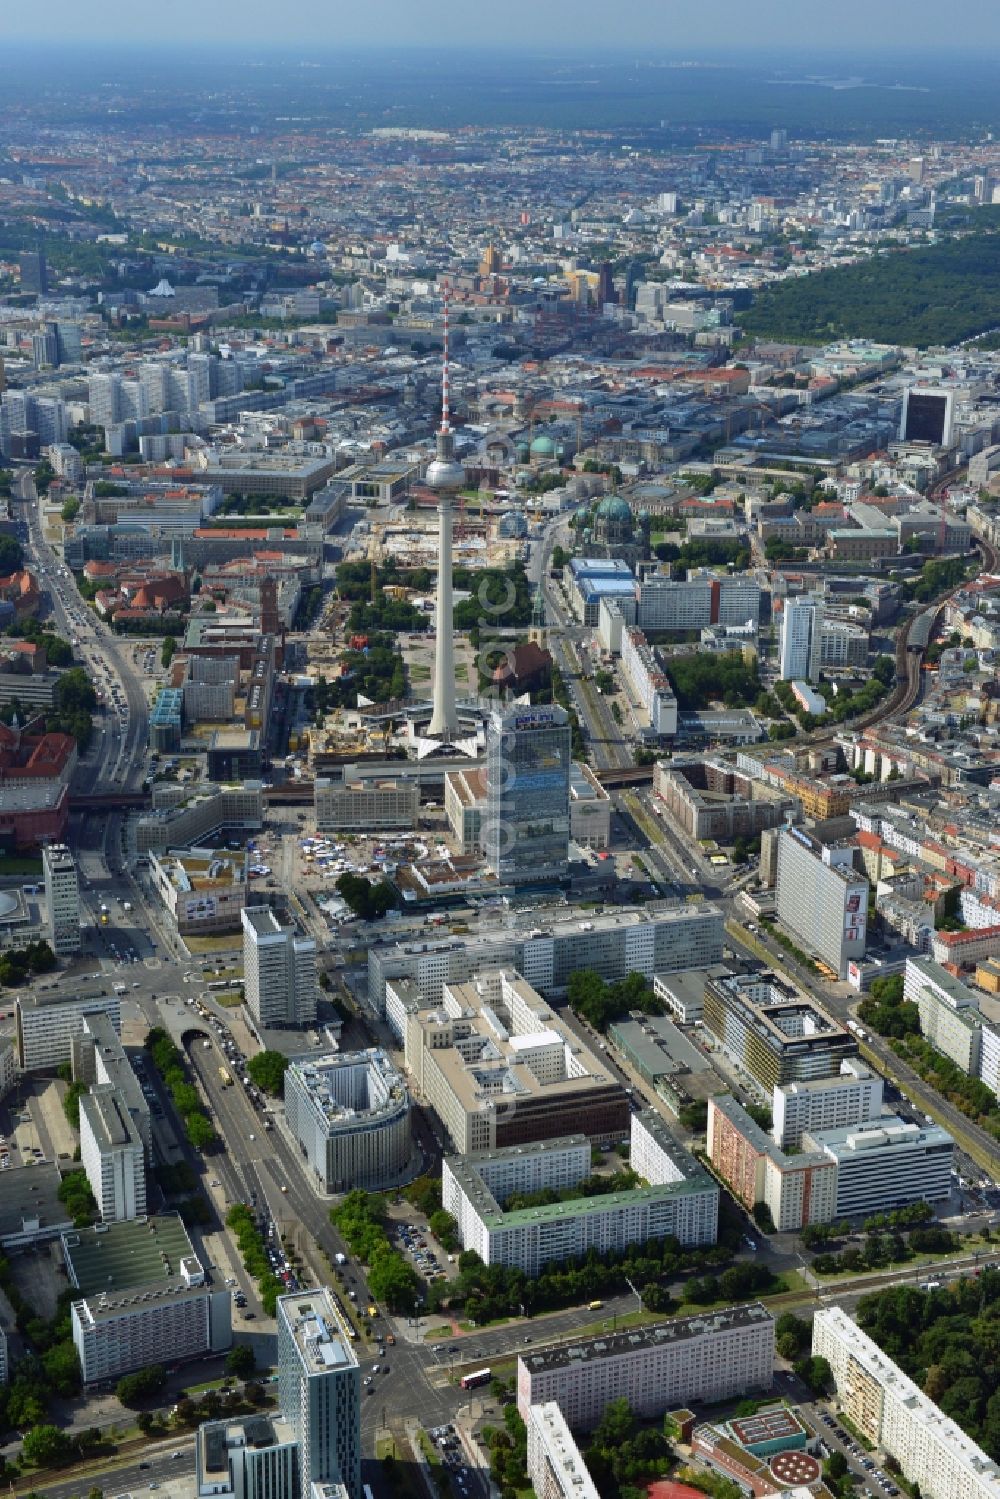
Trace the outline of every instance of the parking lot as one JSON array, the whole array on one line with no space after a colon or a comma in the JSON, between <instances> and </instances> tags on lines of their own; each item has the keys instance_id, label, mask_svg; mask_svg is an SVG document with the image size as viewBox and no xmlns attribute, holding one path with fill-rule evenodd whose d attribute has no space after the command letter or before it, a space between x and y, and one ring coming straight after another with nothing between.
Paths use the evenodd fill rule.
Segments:
<instances>
[{"instance_id":1,"label":"parking lot","mask_svg":"<svg viewBox=\"0 0 1000 1499\"><path fill-rule=\"evenodd\" d=\"M876 1455L868 1453L837 1420L831 1413L816 1408L815 1414L824 1427L823 1442L830 1452L841 1451L848 1464L868 1488L858 1491L875 1495L883 1494L892 1499L901 1492L893 1479L876 1460Z\"/></svg>"}]
</instances>

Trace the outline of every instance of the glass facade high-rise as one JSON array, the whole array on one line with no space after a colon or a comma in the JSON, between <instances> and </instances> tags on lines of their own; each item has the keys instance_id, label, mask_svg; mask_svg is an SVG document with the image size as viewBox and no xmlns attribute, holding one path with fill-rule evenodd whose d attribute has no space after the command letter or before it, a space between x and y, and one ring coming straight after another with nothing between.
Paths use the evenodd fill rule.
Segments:
<instances>
[{"instance_id":1,"label":"glass facade high-rise","mask_svg":"<svg viewBox=\"0 0 1000 1499\"><path fill-rule=\"evenodd\" d=\"M358 1362L328 1291L322 1288L279 1297L277 1304L278 1372L279 1403L284 1419L289 1423L299 1444L301 1493L308 1496L312 1483L344 1483L351 1499L362 1499L360 1413L361 1376Z\"/></svg>"},{"instance_id":2,"label":"glass facade high-rise","mask_svg":"<svg viewBox=\"0 0 1000 1499\"><path fill-rule=\"evenodd\" d=\"M557 706L535 708L516 705L493 712L487 730L487 785L483 837L487 862L500 883L516 885L554 881L565 875L568 862L570 808L571 730L566 712Z\"/></svg>"}]
</instances>

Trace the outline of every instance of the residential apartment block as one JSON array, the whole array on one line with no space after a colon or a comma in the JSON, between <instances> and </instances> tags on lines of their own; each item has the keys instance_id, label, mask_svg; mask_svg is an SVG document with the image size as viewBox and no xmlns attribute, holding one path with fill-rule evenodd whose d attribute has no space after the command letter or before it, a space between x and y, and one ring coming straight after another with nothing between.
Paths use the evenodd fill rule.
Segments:
<instances>
[{"instance_id":1,"label":"residential apartment block","mask_svg":"<svg viewBox=\"0 0 1000 1499\"><path fill-rule=\"evenodd\" d=\"M527 1429L527 1470L532 1490L537 1499L599 1499L599 1494L559 1407L554 1400L545 1403L529 1406L525 1418Z\"/></svg>"},{"instance_id":2,"label":"residential apartment block","mask_svg":"<svg viewBox=\"0 0 1000 1499\"><path fill-rule=\"evenodd\" d=\"M812 1353L828 1360L841 1407L866 1440L892 1456L899 1464L905 1477L928 1499L1000 1499L1000 1468L881 1350L839 1306L823 1306L814 1313Z\"/></svg>"},{"instance_id":3,"label":"residential apartment block","mask_svg":"<svg viewBox=\"0 0 1000 1499\"><path fill-rule=\"evenodd\" d=\"M205 1273L178 1216L169 1214L65 1231L61 1237L69 1281L82 1295L71 1306L72 1332L85 1384L118 1379L122 1374L162 1361L166 1349L172 1362L220 1353L231 1346L231 1294L228 1288L207 1286Z\"/></svg>"},{"instance_id":4,"label":"residential apartment block","mask_svg":"<svg viewBox=\"0 0 1000 1499\"><path fill-rule=\"evenodd\" d=\"M913 1124L889 1113L855 1126L802 1132L800 1148L792 1145L786 1154L733 1097L723 1094L709 1099L707 1149L712 1166L750 1211L760 1202L767 1205L777 1231L794 1231L810 1223L823 1223L844 1218L861 1218L917 1202L942 1200L949 1194L954 1144L949 1134L935 1126Z\"/></svg>"},{"instance_id":5,"label":"residential apartment block","mask_svg":"<svg viewBox=\"0 0 1000 1499\"><path fill-rule=\"evenodd\" d=\"M904 981L904 1000L917 1004L921 1031L925 1039L946 1055L968 1076L979 1077L982 1071L983 1031L990 1025L980 1014L978 997L971 989L938 964L926 958L907 958Z\"/></svg>"},{"instance_id":6,"label":"residential apartment block","mask_svg":"<svg viewBox=\"0 0 1000 1499\"><path fill-rule=\"evenodd\" d=\"M767 1206L777 1232L795 1231L809 1224L831 1222L836 1214L837 1164L819 1151L787 1155L733 1098L722 1094L708 1101L707 1154L718 1175L727 1183L738 1200L751 1211L759 1202Z\"/></svg>"},{"instance_id":7,"label":"residential apartment block","mask_svg":"<svg viewBox=\"0 0 1000 1499\"><path fill-rule=\"evenodd\" d=\"M81 1161L104 1223L141 1217L146 1211L145 1147L123 1097L112 1084L102 1084L80 1097L80 1135Z\"/></svg>"},{"instance_id":8,"label":"residential apartment block","mask_svg":"<svg viewBox=\"0 0 1000 1499\"><path fill-rule=\"evenodd\" d=\"M18 994L16 1005L16 1027L19 1065L22 1071L49 1070L71 1061L72 1042L83 1031L85 1017L89 1015L106 1015L119 1036L121 1031L121 1008L119 997L97 993L76 996L59 993L29 993Z\"/></svg>"},{"instance_id":9,"label":"residential apartment block","mask_svg":"<svg viewBox=\"0 0 1000 1499\"><path fill-rule=\"evenodd\" d=\"M475 1249L486 1264L501 1263L535 1275L549 1262L585 1254L591 1248L603 1254L655 1238L675 1236L684 1247L716 1242L719 1188L701 1166L668 1135L659 1116L649 1111L632 1117L633 1151L645 1159L654 1173L648 1186L605 1196L575 1198L543 1206L507 1211L501 1205L515 1188L505 1188L515 1161L533 1157L531 1179L537 1184L525 1190L576 1185L589 1175L589 1146L581 1135L460 1157L447 1157L443 1163L442 1196L444 1208L455 1216L464 1247ZM655 1145L641 1140L644 1132L655 1136Z\"/></svg>"},{"instance_id":10,"label":"residential apartment block","mask_svg":"<svg viewBox=\"0 0 1000 1499\"><path fill-rule=\"evenodd\" d=\"M883 1109L883 1079L874 1073L857 1056L842 1060L839 1075L775 1086L772 1097L772 1133L777 1144L784 1150L799 1148L804 1133L858 1125L879 1117Z\"/></svg>"},{"instance_id":11,"label":"residential apartment block","mask_svg":"<svg viewBox=\"0 0 1000 1499\"><path fill-rule=\"evenodd\" d=\"M518 1357L517 1404L524 1419L532 1407L554 1402L572 1429L588 1430L598 1423L611 1400L624 1398L639 1419L657 1418L673 1407L712 1403L772 1388L776 1328L769 1310L756 1303L622 1331Z\"/></svg>"},{"instance_id":12,"label":"residential apartment block","mask_svg":"<svg viewBox=\"0 0 1000 1499\"><path fill-rule=\"evenodd\" d=\"M387 1018L386 985L389 980L413 979L422 998L437 1002L445 982L465 982L490 969L516 969L536 990L548 995L564 992L570 973L579 968L591 968L610 983L636 971L650 978L656 972L672 972L719 963L722 955L723 919L721 910L709 905L682 908L651 903L642 909L621 909L584 916L568 907L538 908L512 919L511 925L480 933L468 939L451 938L376 945L368 951L368 1003L377 1014Z\"/></svg>"}]
</instances>

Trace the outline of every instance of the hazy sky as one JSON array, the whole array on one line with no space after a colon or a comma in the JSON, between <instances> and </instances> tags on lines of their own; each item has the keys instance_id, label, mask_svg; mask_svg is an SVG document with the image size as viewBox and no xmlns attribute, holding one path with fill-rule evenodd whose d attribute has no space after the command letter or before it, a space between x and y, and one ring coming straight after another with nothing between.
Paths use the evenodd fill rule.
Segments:
<instances>
[{"instance_id":1,"label":"hazy sky","mask_svg":"<svg viewBox=\"0 0 1000 1499\"><path fill-rule=\"evenodd\" d=\"M732 50L784 46L851 53L860 69L866 53L901 47L911 51L938 48L1000 52L1000 0L503 0L498 4L453 0L295 0L284 6L272 0L166 0L165 5L131 0L51 0L37 9L4 0L0 17L0 40L39 40L54 44L77 39L105 43L160 40L172 49L202 42L290 44L308 43L323 52L341 45L435 44L439 38L458 44L515 45L552 44L581 49L614 47L641 53L689 48Z\"/></svg>"}]
</instances>

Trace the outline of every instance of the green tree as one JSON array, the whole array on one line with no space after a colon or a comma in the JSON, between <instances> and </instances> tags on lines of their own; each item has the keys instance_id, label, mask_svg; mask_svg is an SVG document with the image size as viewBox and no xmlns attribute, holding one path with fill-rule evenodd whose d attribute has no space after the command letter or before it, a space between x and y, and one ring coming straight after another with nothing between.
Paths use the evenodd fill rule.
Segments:
<instances>
[{"instance_id":1,"label":"green tree","mask_svg":"<svg viewBox=\"0 0 1000 1499\"><path fill-rule=\"evenodd\" d=\"M247 1064L247 1071L253 1082L264 1091L273 1096L280 1096L283 1090L283 1078L288 1065L288 1058L283 1053L273 1050L264 1050L251 1057Z\"/></svg>"},{"instance_id":2,"label":"green tree","mask_svg":"<svg viewBox=\"0 0 1000 1499\"><path fill-rule=\"evenodd\" d=\"M24 1461L31 1465L43 1468L57 1466L68 1461L71 1455L71 1447L70 1440L66 1432L53 1424L41 1424L33 1427L25 1433L22 1445L22 1454Z\"/></svg>"},{"instance_id":3,"label":"green tree","mask_svg":"<svg viewBox=\"0 0 1000 1499\"><path fill-rule=\"evenodd\" d=\"M195 1112L186 1116L184 1121L186 1134L190 1143L196 1150L205 1151L210 1149L216 1142L217 1137L214 1129L206 1114L199 1112Z\"/></svg>"},{"instance_id":4,"label":"green tree","mask_svg":"<svg viewBox=\"0 0 1000 1499\"><path fill-rule=\"evenodd\" d=\"M71 496L63 503L60 514L63 521L67 523L74 521L80 510L80 502L75 497Z\"/></svg>"},{"instance_id":5,"label":"green tree","mask_svg":"<svg viewBox=\"0 0 1000 1499\"><path fill-rule=\"evenodd\" d=\"M162 1365L157 1364L148 1366L133 1373L123 1376L116 1385L116 1397L125 1405L134 1406L157 1394L164 1388L166 1381L166 1374Z\"/></svg>"},{"instance_id":6,"label":"green tree","mask_svg":"<svg viewBox=\"0 0 1000 1499\"><path fill-rule=\"evenodd\" d=\"M226 1362L226 1368L228 1373L244 1379L253 1373L256 1367L256 1358L252 1347L248 1344L236 1344L229 1352Z\"/></svg>"},{"instance_id":7,"label":"green tree","mask_svg":"<svg viewBox=\"0 0 1000 1499\"><path fill-rule=\"evenodd\" d=\"M176 650L176 638L172 635L166 635L163 639L161 647L161 664L164 669L169 667Z\"/></svg>"},{"instance_id":8,"label":"green tree","mask_svg":"<svg viewBox=\"0 0 1000 1499\"><path fill-rule=\"evenodd\" d=\"M419 1282L415 1270L399 1253L390 1249L378 1255L370 1264L368 1278L369 1287L373 1296L393 1311L411 1311L416 1304Z\"/></svg>"}]
</instances>

